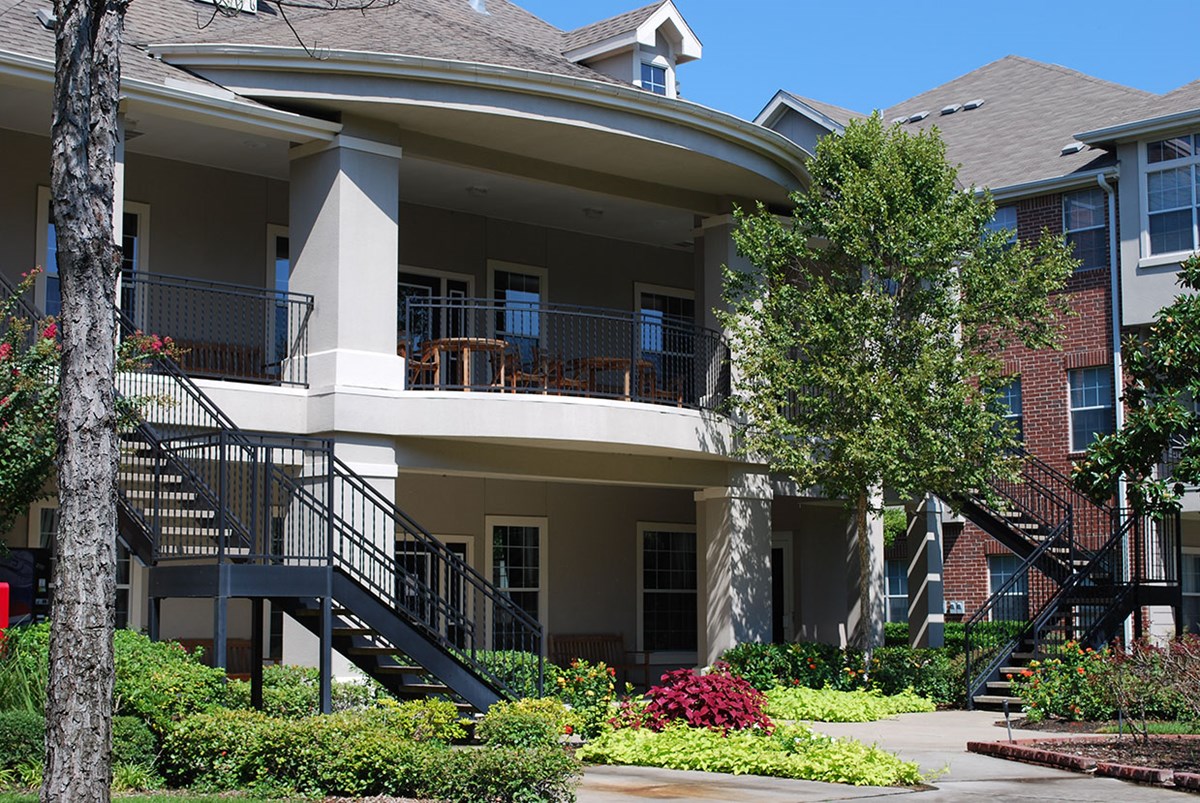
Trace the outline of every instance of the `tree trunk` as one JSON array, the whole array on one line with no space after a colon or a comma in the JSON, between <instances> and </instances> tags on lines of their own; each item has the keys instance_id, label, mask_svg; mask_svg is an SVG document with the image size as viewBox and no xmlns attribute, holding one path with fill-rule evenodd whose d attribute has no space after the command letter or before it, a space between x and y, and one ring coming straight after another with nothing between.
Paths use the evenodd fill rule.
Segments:
<instances>
[{"instance_id":1,"label":"tree trunk","mask_svg":"<svg viewBox=\"0 0 1200 803\"><path fill-rule=\"evenodd\" d=\"M118 452L114 398L114 299L120 253L113 241L114 184L119 78L119 48L125 8L124 0L56 0L56 73L52 130L52 219L56 228L57 262L62 298L58 475L60 524L56 538L49 676L46 712L46 756L40 800L44 802L109 801L115 600L116 479Z\"/></svg>"},{"instance_id":2,"label":"tree trunk","mask_svg":"<svg viewBox=\"0 0 1200 803\"><path fill-rule=\"evenodd\" d=\"M873 572L871 535L869 519L872 507L872 495L876 503L881 503L880 494L864 491L856 500L855 518L857 553L859 568L859 617L849 640L849 645L859 650L868 651L883 644L881 613L877 604L882 592L878 586L882 579Z\"/></svg>"}]
</instances>

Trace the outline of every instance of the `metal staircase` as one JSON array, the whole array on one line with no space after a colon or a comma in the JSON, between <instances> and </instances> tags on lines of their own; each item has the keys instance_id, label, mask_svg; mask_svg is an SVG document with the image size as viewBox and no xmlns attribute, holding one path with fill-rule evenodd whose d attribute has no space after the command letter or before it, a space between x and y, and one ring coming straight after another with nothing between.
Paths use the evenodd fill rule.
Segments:
<instances>
[{"instance_id":1,"label":"metal staircase","mask_svg":"<svg viewBox=\"0 0 1200 803\"><path fill-rule=\"evenodd\" d=\"M1142 517L1107 504L1096 504L1075 490L1070 479L1035 456L1025 454L1016 480L996 480L987 491L960 499L966 517L1022 559L1021 564L965 622L967 699L970 706L993 706L1020 701L1010 695L1008 675L1019 673L1031 659L1044 657L1069 642L1098 648L1117 637L1125 620L1145 605L1174 605L1178 621L1180 548L1178 516ZM1141 618L1135 616L1135 628L1140 636Z\"/></svg>"},{"instance_id":2,"label":"metal staircase","mask_svg":"<svg viewBox=\"0 0 1200 803\"><path fill-rule=\"evenodd\" d=\"M121 411L122 460L119 472L119 537L149 570L151 636L157 636L159 603L169 597L211 598L215 603L214 664L225 666L226 609L229 598L250 598L258 612L264 599L292 615L319 637L323 705L328 706L332 651L336 649L399 696L440 694L481 711L503 697L515 697L543 686L543 635L540 623L336 457L332 439L243 432L166 353L147 349L137 370L119 372L116 383ZM132 322L116 311L121 340L143 337ZM23 298L18 313L36 320L41 314Z\"/></svg>"}]
</instances>

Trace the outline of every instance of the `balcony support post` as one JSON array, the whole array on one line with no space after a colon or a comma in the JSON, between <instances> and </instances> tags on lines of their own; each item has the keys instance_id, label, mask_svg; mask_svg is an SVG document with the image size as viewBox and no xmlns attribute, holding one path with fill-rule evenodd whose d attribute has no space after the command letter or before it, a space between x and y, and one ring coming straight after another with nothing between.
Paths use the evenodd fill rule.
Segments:
<instances>
[{"instance_id":1,"label":"balcony support post","mask_svg":"<svg viewBox=\"0 0 1200 803\"><path fill-rule=\"evenodd\" d=\"M927 495L917 515L910 525L907 539L908 547L907 574L909 638L910 646L920 648L944 647L944 595L942 583L943 555L942 524L942 503L934 495Z\"/></svg>"}]
</instances>

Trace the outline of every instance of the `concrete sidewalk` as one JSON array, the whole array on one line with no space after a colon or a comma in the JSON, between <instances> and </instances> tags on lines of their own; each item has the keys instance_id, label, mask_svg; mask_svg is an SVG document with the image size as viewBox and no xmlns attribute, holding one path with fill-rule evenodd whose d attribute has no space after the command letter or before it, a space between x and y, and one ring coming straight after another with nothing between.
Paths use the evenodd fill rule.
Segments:
<instances>
[{"instance_id":1,"label":"concrete sidewalk","mask_svg":"<svg viewBox=\"0 0 1200 803\"><path fill-rule=\"evenodd\" d=\"M833 736L850 737L877 745L918 763L925 774L941 773L927 787L918 789L859 787L801 781L629 767L590 767L579 790L579 803L621 803L650 800L702 803L714 801L744 801L748 803L806 803L810 801L862 800L907 797L914 803L987 799L988 803L1011 801L1045 801L1099 803L1180 800L1180 792L1056 770L967 753L964 746L970 740L993 741L1007 738L1005 729L994 725L1000 716L991 712L950 711L927 714L910 714L874 723L813 723L814 730ZM1013 738L1033 738L1053 734L1016 730Z\"/></svg>"}]
</instances>

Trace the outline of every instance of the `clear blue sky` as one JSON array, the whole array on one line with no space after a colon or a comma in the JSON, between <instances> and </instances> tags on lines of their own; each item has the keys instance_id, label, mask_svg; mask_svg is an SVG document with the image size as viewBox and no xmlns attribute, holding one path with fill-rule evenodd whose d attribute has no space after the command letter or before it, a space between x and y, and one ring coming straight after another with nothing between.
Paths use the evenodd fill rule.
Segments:
<instances>
[{"instance_id":1,"label":"clear blue sky","mask_svg":"<svg viewBox=\"0 0 1200 803\"><path fill-rule=\"evenodd\" d=\"M1200 77L1200 62L1194 42L1198 17L1190 3L1161 6L1116 1L1010 0L1000 3L964 0L674 0L705 46L702 60L682 66L679 77L685 98L744 117L753 117L780 88L863 112L894 104L1010 53L1058 64L1111 81L1154 92L1166 92ZM651 0L514 0L517 4L560 28L570 29L645 5Z\"/></svg>"}]
</instances>

